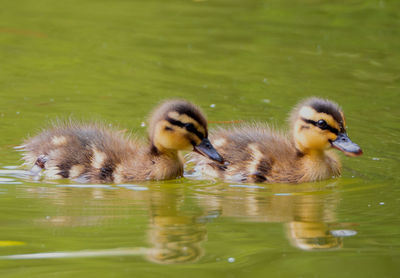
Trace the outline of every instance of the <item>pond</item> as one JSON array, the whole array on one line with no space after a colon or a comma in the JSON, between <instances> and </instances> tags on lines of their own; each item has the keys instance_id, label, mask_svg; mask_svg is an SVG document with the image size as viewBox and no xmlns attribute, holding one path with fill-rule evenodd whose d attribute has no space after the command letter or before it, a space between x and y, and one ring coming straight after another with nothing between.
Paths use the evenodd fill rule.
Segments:
<instances>
[{"instance_id":1,"label":"pond","mask_svg":"<svg viewBox=\"0 0 400 278\"><path fill-rule=\"evenodd\" d=\"M21 277L256 277L398 277L400 273L400 186L399 181L400 93L400 5L398 1L376 0L325 1L321 0L229 0L70 1L3 1L0 13L0 121L3 129L0 138L0 277ZM321 182L296 185L244 184L200 179L187 172L184 178L160 182L140 182L128 184L76 184L66 181L35 181L25 177L20 154L13 148L57 118L70 118L106 122L146 137L146 121L149 111L162 100L170 98L185 98L199 105L207 115L211 130L219 126L229 127L240 122L263 121L287 130L287 114L298 101L309 96L318 96L338 101L345 113L350 137L363 148L364 156L352 158L341 156L343 167L342 177Z\"/></svg>"}]
</instances>

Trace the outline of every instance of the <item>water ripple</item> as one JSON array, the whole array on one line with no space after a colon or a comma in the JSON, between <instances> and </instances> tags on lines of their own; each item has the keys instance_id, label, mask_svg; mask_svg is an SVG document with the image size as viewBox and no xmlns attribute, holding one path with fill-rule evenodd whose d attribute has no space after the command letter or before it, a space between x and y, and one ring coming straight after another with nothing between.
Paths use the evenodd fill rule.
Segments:
<instances>
[{"instance_id":1,"label":"water ripple","mask_svg":"<svg viewBox=\"0 0 400 278\"><path fill-rule=\"evenodd\" d=\"M68 258L77 258L100 257L117 256L138 255L142 255L147 254L148 250L147 248L115 248L117 249L97 250L86 250L66 252L49 252L43 253L21 254L2 256L0 256L0 259L12 260L31 259L45 259Z\"/></svg>"},{"instance_id":2,"label":"water ripple","mask_svg":"<svg viewBox=\"0 0 400 278\"><path fill-rule=\"evenodd\" d=\"M118 189L110 185L98 184L60 184L55 186L59 187L63 187L76 188L91 188L114 189Z\"/></svg>"}]
</instances>

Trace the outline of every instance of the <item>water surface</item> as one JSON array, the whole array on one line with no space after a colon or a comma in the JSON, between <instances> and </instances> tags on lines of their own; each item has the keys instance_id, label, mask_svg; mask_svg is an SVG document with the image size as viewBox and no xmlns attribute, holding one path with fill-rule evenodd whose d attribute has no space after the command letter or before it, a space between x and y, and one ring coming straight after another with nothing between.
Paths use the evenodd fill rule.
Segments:
<instances>
[{"instance_id":1,"label":"water surface","mask_svg":"<svg viewBox=\"0 0 400 278\"><path fill-rule=\"evenodd\" d=\"M400 6L398 1L249 0L183 1L39 1L4 2L0 11L0 121L2 128L0 139L0 277L188 277L398 277L400 253L399 125L400 51ZM212 129L219 123L228 127L238 121L267 121L286 129L286 118L292 106L307 96L320 96L338 101L345 111L350 137L364 149L364 156L356 158L342 157L343 173L341 178L310 184L294 185L239 184L200 180L190 175L178 180L117 185L80 185L63 181L45 182L28 180L20 167L20 154L12 148L56 118L74 117L80 119L105 121L145 136L145 122L149 111L160 101L167 98L180 97L196 102L207 114Z\"/></svg>"}]
</instances>

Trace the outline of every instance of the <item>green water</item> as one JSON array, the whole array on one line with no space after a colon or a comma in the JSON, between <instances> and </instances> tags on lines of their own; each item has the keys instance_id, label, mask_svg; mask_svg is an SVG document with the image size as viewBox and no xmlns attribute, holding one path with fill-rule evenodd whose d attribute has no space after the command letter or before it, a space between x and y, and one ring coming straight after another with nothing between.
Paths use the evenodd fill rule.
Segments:
<instances>
[{"instance_id":1,"label":"green water","mask_svg":"<svg viewBox=\"0 0 400 278\"><path fill-rule=\"evenodd\" d=\"M0 277L329 277L400 277L400 242L399 126L400 56L400 2L381 0L360 1L284 0L236 0L62 1L2 1L0 12L0 156ZM49 183L31 181L22 176L20 154L12 149L25 138L36 133L52 119L70 117L89 120L101 120L145 135L145 128L141 126L150 110L161 100L174 97L187 98L202 107L211 123L221 121L270 121L284 129L290 108L301 99L312 95L330 98L340 103L345 111L350 137L364 149L364 156L356 158L342 158L344 167L342 178L319 183L299 185L245 185L199 180L193 177L163 182L136 183L122 186L113 185L82 188L64 181ZM27 257L3 257L28 254Z\"/></svg>"}]
</instances>

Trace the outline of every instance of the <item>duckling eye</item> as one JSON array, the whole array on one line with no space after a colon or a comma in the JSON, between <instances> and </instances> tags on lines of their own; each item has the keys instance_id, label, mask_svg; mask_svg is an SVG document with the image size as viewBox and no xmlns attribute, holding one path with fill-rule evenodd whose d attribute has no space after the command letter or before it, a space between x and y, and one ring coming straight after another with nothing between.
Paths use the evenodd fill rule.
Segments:
<instances>
[{"instance_id":1,"label":"duckling eye","mask_svg":"<svg viewBox=\"0 0 400 278\"><path fill-rule=\"evenodd\" d=\"M197 131L193 124L191 123L185 123L184 126L187 131L194 133L198 132Z\"/></svg>"},{"instance_id":2,"label":"duckling eye","mask_svg":"<svg viewBox=\"0 0 400 278\"><path fill-rule=\"evenodd\" d=\"M320 119L317 123L317 126L322 129L327 129L328 125L327 125L326 121L321 119L321 121Z\"/></svg>"}]
</instances>

